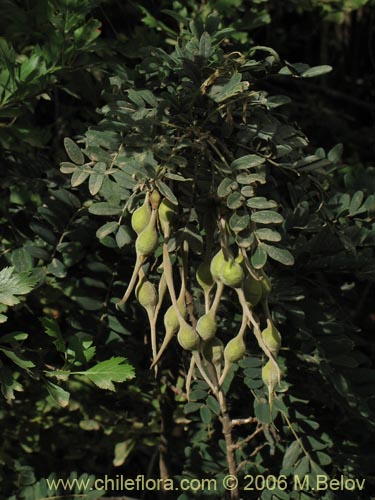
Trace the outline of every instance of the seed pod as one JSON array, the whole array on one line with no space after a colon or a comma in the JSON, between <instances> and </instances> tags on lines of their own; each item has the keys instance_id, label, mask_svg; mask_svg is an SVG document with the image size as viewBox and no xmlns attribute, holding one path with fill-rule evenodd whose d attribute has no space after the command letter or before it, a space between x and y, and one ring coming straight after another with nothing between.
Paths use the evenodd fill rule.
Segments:
<instances>
[{"instance_id":1,"label":"seed pod","mask_svg":"<svg viewBox=\"0 0 375 500\"><path fill-rule=\"evenodd\" d=\"M210 311L207 313L200 317L198 321L196 326L196 330L202 339L206 341L213 338L215 336L217 328L217 324L215 318L215 311Z\"/></svg>"},{"instance_id":2,"label":"seed pod","mask_svg":"<svg viewBox=\"0 0 375 500\"><path fill-rule=\"evenodd\" d=\"M164 320L165 334L163 341L157 354L154 358L151 367L152 368L159 362L173 336L176 334L180 327L180 322L176 312L175 308L172 304L167 310L164 316ZM185 305L185 292L184 288L183 288L177 301L179 311L183 319L186 319L187 315L187 311Z\"/></svg>"},{"instance_id":3,"label":"seed pod","mask_svg":"<svg viewBox=\"0 0 375 500\"><path fill-rule=\"evenodd\" d=\"M161 202L158 209L158 214L160 222L170 224L173 220L177 213L177 206L171 202L171 201L166 198L164 198Z\"/></svg>"},{"instance_id":4,"label":"seed pod","mask_svg":"<svg viewBox=\"0 0 375 500\"><path fill-rule=\"evenodd\" d=\"M213 278L216 282L221 281L220 276L220 272L222 267L225 262L225 258L222 249L212 258L210 265L210 271Z\"/></svg>"},{"instance_id":5,"label":"seed pod","mask_svg":"<svg viewBox=\"0 0 375 500\"><path fill-rule=\"evenodd\" d=\"M246 346L243 338L243 334L239 334L229 341L225 347L224 352L224 356L226 363L234 363L240 360L245 354L246 350Z\"/></svg>"},{"instance_id":6,"label":"seed pod","mask_svg":"<svg viewBox=\"0 0 375 500\"><path fill-rule=\"evenodd\" d=\"M144 230L150 221L151 215L151 210L149 202L149 194L147 191L145 198L144 203L138 208L133 212L131 219L131 225L134 231L139 234Z\"/></svg>"},{"instance_id":7,"label":"seed pod","mask_svg":"<svg viewBox=\"0 0 375 500\"><path fill-rule=\"evenodd\" d=\"M146 227L138 236L136 240L135 245L137 256L148 256L154 252L158 245L158 234L155 228L155 224L152 224L152 216L149 223Z\"/></svg>"},{"instance_id":8,"label":"seed pod","mask_svg":"<svg viewBox=\"0 0 375 500\"><path fill-rule=\"evenodd\" d=\"M193 328L185 322L182 323L178 332L177 337L179 343L183 349L191 351L198 349L199 343L199 336Z\"/></svg>"},{"instance_id":9,"label":"seed pod","mask_svg":"<svg viewBox=\"0 0 375 500\"><path fill-rule=\"evenodd\" d=\"M149 280L143 279L137 286L135 292L136 297L139 303L146 309L150 307L156 307L158 300L158 295L154 286Z\"/></svg>"},{"instance_id":10,"label":"seed pod","mask_svg":"<svg viewBox=\"0 0 375 500\"><path fill-rule=\"evenodd\" d=\"M214 364L220 363L223 358L224 346L222 341L216 337L215 337L205 342L204 343L202 349L202 353L206 360Z\"/></svg>"},{"instance_id":11,"label":"seed pod","mask_svg":"<svg viewBox=\"0 0 375 500\"><path fill-rule=\"evenodd\" d=\"M245 278L243 282L242 288L245 296L246 301L251 308L255 307L260 301L262 297L262 287L261 282L254 278L248 273Z\"/></svg>"},{"instance_id":12,"label":"seed pod","mask_svg":"<svg viewBox=\"0 0 375 500\"><path fill-rule=\"evenodd\" d=\"M141 267L149 255L154 252L158 245L158 235L155 227L157 211L153 210L151 214L151 217L149 222L145 229L139 234L136 240L135 245L137 257L130 281L122 299L118 303L116 307L125 303L128 299L134 288Z\"/></svg>"},{"instance_id":13,"label":"seed pod","mask_svg":"<svg viewBox=\"0 0 375 500\"><path fill-rule=\"evenodd\" d=\"M245 275L242 266L236 262L233 258L229 260L224 262L221 268L220 273L220 278L223 283L227 286L234 288L240 288L242 284Z\"/></svg>"},{"instance_id":14,"label":"seed pod","mask_svg":"<svg viewBox=\"0 0 375 500\"><path fill-rule=\"evenodd\" d=\"M177 212L177 207L168 200L169 199L164 198L160 204L158 210L159 220L162 231L165 239L169 238L171 230L171 224Z\"/></svg>"},{"instance_id":15,"label":"seed pod","mask_svg":"<svg viewBox=\"0 0 375 500\"><path fill-rule=\"evenodd\" d=\"M270 319L267 319L267 326L262 332L262 337L265 344L272 354L277 357L281 344L281 337L280 333L276 327Z\"/></svg>"},{"instance_id":16,"label":"seed pod","mask_svg":"<svg viewBox=\"0 0 375 500\"><path fill-rule=\"evenodd\" d=\"M272 394L275 388L278 384L278 373L275 365L271 360L267 360L269 361L263 366L262 371L262 379L264 383L268 388L270 394Z\"/></svg>"},{"instance_id":17,"label":"seed pod","mask_svg":"<svg viewBox=\"0 0 375 500\"><path fill-rule=\"evenodd\" d=\"M150 195L150 203L153 210L158 210L161 200L161 196L158 190L154 188Z\"/></svg>"},{"instance_id":18,"label":"seed pod","mask_svg":"<svg viewBox=\"0 0 375 500\"><path fill-rule=\"evenodd\" d=\"M172 304L167 310L164 316L164 323L165 329L167 334L171 334L173 335L178 331L180 324L175 308ZM179 310L183 318L186 319L187 311L183 303L179 302Z\"/></svg>"},{"instance_id":19,"label":"seed pod","mask_svg":"<svg viewBox=\"0 0 375 500\"><path fill-rule=\"evenodd\" d=\"M203 262L199 264L199 265L196 272L196 277L197 281L201 287L204 291L205 292L209 292L212 288L214 284L213 276L212 275L210 269L210 263L204 262Z\"/></svg>"}]
</instances>

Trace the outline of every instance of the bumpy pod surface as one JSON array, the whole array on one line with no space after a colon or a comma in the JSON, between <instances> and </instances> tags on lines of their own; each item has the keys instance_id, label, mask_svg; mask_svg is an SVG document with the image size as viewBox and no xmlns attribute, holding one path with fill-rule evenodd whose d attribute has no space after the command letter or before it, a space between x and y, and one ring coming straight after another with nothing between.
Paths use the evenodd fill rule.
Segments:
<instances>
[{"instance_id":1,"label":"bumpy pod surface","mask_svg":"<svg viewBox=\"0 0 375 500\"><path fill-rule=\"evenodd\" d=\"M151 282L147 280L143 280L139 285L138 283L135 293L138 301L144 308L153 307L157 306L158 299L158 295L156 290L154 286Z\"/></svg>"},{"instance_id":2,"label":"bumpy pod surface","mask_svg":"<svg viewBox=\"0 0 375 500\"><path fill-rule=\"evenodd\" d=\"M209 312L200 317L198 321L196 326L196 330L202 339L206 341L213 338L215 336L217 329L217 325L214 314Z\"/></svg>"},{"instance_id":3,"label":"bumpy pod surface","mask_svg":"<svg viewBox=\"0 0 375 500\"><path fill-rule=\"evenodd\" d=\"M246 346L242 335L238 336L237 336L230 340L225 347L224 352L224 357L226 361L230 363L234 363L240 360L245 354L246 350Z\"/></svg>"},{"instance_id":4,"label":"bumpy pod surface","mask_svg":"<svg viewBox=\"0 0 375 500\"><path fill-rule=\"evenodd\" d=\"M154 252L158 245L158 234L153 224L151 227L149 223L146 228L139 234L136 240L135 245L137 255L142 256L148 256Z\"/></svg>"},{"instance_id":5,"label":"bumpy pod surface","mask_svg":"<svg viewBox=\"0 0 375 500\"><path fill-rule=\"evenodd\" d=\"M210 263L203 262L199 264L199 265L196 272L196 277L197 281L201 287L204 291L209 291L212 287L214 283L214 280L210 270Z\"/></svg>"},{"instance_id":6,"label":"bumpy pod surface","mask_svg":"<svg viewBox=\"0 0 375 500\"><path fill-rule=\"evenodd\" d=\"M166 223L171 223L176 215L177 213L177 206L172 203L172 202L165 198L161 201L161 202L158 209L158 213L160 221L162 221Z\"/></svg>"},{"instance_id":7,"label":"bumpy pod surface","mask_svg":"<svg viewBox=\"0 0 375 500\"><path fill-rule=\"evenodd\" d=\"M180 326L177 336L177 340L182 348L189 351L198 349L199 343L199 336L196 332L191 326L185 323Z\"/></svg>"},{"instance_id":8,"label":"bumpy pod surface","mask_svg":"<svg viewBox=\"0 0 375 500\"><path fill-rule=\"evenodd\" d=\"M161 202L158 209L158 213L160 225L165 238L170 236L170 227L173 220L177 213L177 207L168 200L169 199L164 198Z\"/></svg>"},{"instance_id":9,"label":"bumpy pod surface","mask_svg":"<svg viewBox=\"0 0 375 500\"><path fill-rule=\"evenodd\" d=\"M204 343L202 349L202 353L206 360L214 364L220 362L223 358L224 346L222 341L216 337L215 337L205 342Z\"/></svg>"},{"instance_id":10,"label":"bumpy pod surface","mask_svg":"<svg viewBox=\"0 0 375 500\"><path fill-rule=\"evenodd\" d=\"M175 333L178 331L180 324L175 308L172 304L167 310L164 316L164 324L166 332ZM179 310L183 318L185 319L187 314L186 308L181 304L179 304Z\"/></svg>"},{"instance_id":11,"label":"bumpy pod surface","mask_svg":"<svg viewBox=\"0 0 375 500\"><path fill-rule=\"evenodd\" d=\"M222 267L225 262L224 252L221 249L212 259L210 265L210 271L212 276L215 281L220 281L220 272Z\"/></svg>"},{"instance_id":12,"label":"bumpy pod surface","mask_svg":"<svg viewBox=\"0 0 375 500\"><path fill-rule=\"evenodd\" d=\"M161 196L158 190L154 188L150 195L150 203L153 210L157 210L160 204L161 200Z\"/></svg>"},{"instance_id":13,"label":"bumpy pod surface","mask_svg":"<svg viewBox=\"0 0 375 500\"><path fill-rule=\"evenodd\" d=\"M243 292L245 296L246 301L250 307L255 307L260 301L262 297L262 286L260 282L254 278L249 274L247 274L243 282L242 287Z\"/></svg>"},{"instance_id":14,"label":"bumpy pod surface","mask_svg":"<svg viewBox=\"0 0 375 500\"><path fill-rule=\"evenodd\" d=\"M269 389L271 393L277 385L278 383L278 372L276 367L274 363L270 360L263 366L262 371L262 379L264 383Z\"/></svg>"},{"instance_id":15,"label":"bumpy pod surface","mask_svg":"<svg viewBox=\"0 0 375 500\"><path fill-rule=\"evenodd\" d=\"M151 216L151 210L148 199L147 194L144 203L138 208L134 211L131 217L131 225L134 231L139 234L146 228L150 220Z\"/></svg>"},{"instance_id":16,"label":"bumpy pod surface","mask_svg":"<svg viewBox=\"0 0 375 500\"><path fill-rule=\"evenodd\" d=\"M228 260L230 261L225 261L221 268L220 273L220 278L222 282L227 286L234 288L240 288L244 279L244 272L242 266L233 259Z\"/></svg>"},{"instance_id":17,"label":"bumpy pod surface","mask_svg":"<svg viewBox=\"0 0 375 500\"><path fill-rule=\"evenodd\" d=\"M277 357L281 344L281 334L273 323L269 320L267 320L267 326L262 332L262 337L265 344L272 354Z\"/></svg>"}]
</instances>

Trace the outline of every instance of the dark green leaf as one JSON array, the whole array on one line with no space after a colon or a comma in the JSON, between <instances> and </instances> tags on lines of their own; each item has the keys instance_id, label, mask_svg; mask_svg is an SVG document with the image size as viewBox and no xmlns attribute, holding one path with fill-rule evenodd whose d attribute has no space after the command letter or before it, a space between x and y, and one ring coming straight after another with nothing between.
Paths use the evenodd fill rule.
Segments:
<instances>
[{"instance_id":1,"label":"dark green leaf","mask_svg":"<svg viewBox=\"0 0 375 500\"><path fill-rule=\"evenodd\" d=\"M302 454L302 450L300 445L298 441L293 441L287 448L283 458L282 467L284 469L288 469L294 466L296 462L301 455Z\"/></svg>"},{"instance_id":2,"label":"dark green leaf","mask_svg":"<svg viewBox=\"0 0 375 500\"><path fill-rule=\"evenodd\" d=\"M219 415L220 415L221 409L220 411L220 406L216 398L215 398L211 395L209 395L206 401L207 405L214 414Z\"/></svg>"},{"instance_id":3,"label":"dark green leaf","mask_svg":"<svg viewBox=\"0 0 375 500\"><path fill-rule=\"evenodd\" d=\"M255 417L259 419L260 422L267 424L271 424L275 419L277 414L277 411L274 407L272 410L272 415L271 417L269 402L265 399L261 398L263 399L255 399L254 402L254 411Z\"/></svg>"},{"instance_id":4,"label":"dark green leaf","mask_svg":"<svg viewBox=\"0 0 375 500\"><path fill-rule=\"evenodd\" d=\"M55 235L51 230L40 224L36 222L32 222L30 225L31 230L34 232L43 239L43 240L52 245L54 245L57 243L57 239Z\"/></svg>"},{"instance_id":5,"label":"dark green leaf","mask_svg":"<svg viewBox=\"0 0 375 500\"><path fill-rule=\"evenodd\" d=\"M276 231L269 228L260 228L255 231L256 236L261 240L263 240L275 242L279 242L281 239L281 235Z\"/></svg>"},{"instance_id":6,"label":"dark green leaf","mask_svg":"<svg viewBox=\"0 0 375 500\"><path fill-rule=\"evenodd\" d=\"M67 137L65 138L64 139L64 145L67 153L72 162L73 162L78 165L82 165L84 162L84 158L83 154L81 150L73 140Z\"/></svg>"},{"instance_id":7,"label":"dark green leaf","mask_svg":"<svg viewBox=\"0 0 375 500\"><path fill-rule=\"evenodd\" d=\"M287 249L281 248L275 246L271 246L267 244L263 244L263 246L269 257L285 265L289 265L290 266L294 264L294 258L292 254Z\"/></svg>"},{"instance_id":8,"label":"dark green leaf","mask_svg":"<svg viewBox=\"0 0 375 500\"><path fill-rule=\"evenodd\" d=\"M58 405L62 407L66 407L69 403L70 394L59 386L48 381L46 384L46 387L49 393L52 398Z\"/></svg>"},{"instance_id":9,"label":"dark green leaf","mask_svg":"<svg viewBox=\"0 0 375 500\"><path fill-rule=\"evenodd\" d=\"M251 258L251 262L254 268L257 269L263 268L267 261L267 254L263 247L263 244L259 243L255 251L252 255Z\"/></svg>"},{"instance_id":10,"label":"dark green leaf","mask_svg":"<svg viewBox=\"0 0 375 500\"><path fill-rule=\"evenodd\" d=\"M192 413L200 409L201 407L201 403L195 402L188 402L184 407L184 413L187 414Z\"/></svg>"},{"instance_id":11,"label":"dark green leaf","mask_svg":"<svg viewBox=\"0 0 375 500\"><path fill-rule=\"evenodd\" d=\"M212 419L212 414L210 410L207 406L202 406L200 409L200 417L203 423L207 425L210 424L210 423Z\"/></svg>"},{"instance_id":12,"label":"dark green leaf","mask_svg":"<svg viewBox=\"0 0 375 500\"><path fill-rule=\"evenodd\" d=\"M156 185L161 194L166 197L169 201L175 205L178 205L178 201L172 190L171 190L167 184L161 181L156 181Z\"/></svg>"},{"instance_id":13,"label":"dark green leaf","mask_svg":"<svg viewBox=\"0 0 375 500\"><path fill-rule=\"evenodd\" d=\"M356 214L362 203L364 198L364 193L361 191L357 191L353 196L350 203L349 210L349 214L352 215Z\"/></svg>"},{"instance_id":14,"label":"dark green leaf","mask_svg":"<svg viewBox=\"0 0 375 500\"><path fill-rule=\"evenodd\" d=\"M328 65L320 65L322 66L318 66L312 67L303 72L300 76L306 78L314 77L323 75L328 73L332 71L332 67Z\"/></svg>"},{"instance_id":15,"label":"dark green leaf","mask_svg":"<svg viewBox=\"0 0 375 500\"><path fill-rule=\"evenodd\" d=\"M123 226L120 226L116 234L116 242L119 248L121 248L128 244L129 244L133 241L132 236L132 230L127 226L121 225Z\"/></svg>"},{"instance_id":16,"label":"dark green leaf","mask_svg":"<svg viewBox=\"0 0 375 500\"><path fill-rule=\"evenodd\" d=\"M30 254L25 247L14 249L11 255L11 261L15 268L16 272L24 272L31 271L34 266L34 261Z\"/></svg>"},{"instance_id":17,"label":"dark green leaf","mask_svg":"<svg viewBox=\"0 0 375 500\"><path fill-rule=\"evenodd\" d=\"M8 334L6 334L1 336L0 341L2 343L7 343L20 342L27 339L28 338L28 334L27 333L19 332L12 332Z\"/></svg>"},{"instance_id":18,"label":"dark green leaf","mask_svg":"<svg viewBox=\"0 0 375 500\"><path fill-rule=\"evenodd\" d=\"M98 162L93 168L89 178L89 190L91 195L95 196L100 190L104 180L105 176L106 168L106 164L102 162Z\"/></svg>"},{"instance_id":19,"label":"dark green leaf","mask_svg":"<svg viewBox=\"0 0 375 500\"><path fill-rule=\"evenodd\" d=\"M42 325L46 334L51 337L55 339L54 343L56 348L59 352L65 353L66 351L65 343L58 323L55 319L46 317L39 319Z\"/></svg>"},{"instance_id":20,"label":"dark green leaf","mask_svg":"<svg viewBox=\"0 0 375 500\"><path fill-rule=\"evenodd\" d=\"M211 54L211 40L210 35L206 32L204 32L201 37L200 39L199 46L199 54L203 57L207 59Z\"/></svg>"},{"instance_id":21,"label":"dark green leaf","mask_svg":"<svg viewBox=\"0 0 375 500\"><path fill-rule=\"evenodd\" d=\"M265 159L255 154L251 154L239 158L233 161L230 167L234 170L240 170L254 168L264 163Z\"/></svg>"},{"instance_id":22,"label":"dark green leaf","mask_svg":"<svg viewBox=\"0 0 375 500\"><path fill-rule=\"evenodd\" d=\"M235 232L239 232L242 231L247 228L250 224L250 216L247 214L243 215L239 215L235 212L231 217L229 221L229 225L231 229Z\"/></svg>"},{"instance_id":23,"label":"dark green leaf","mask_svg":"<svg viewBox=\"0 0 375 500\"><path fill-rule=\"evenodd\" d=\"M190 400L193 401L205 400L207 397L207 392L204 390L199 389L195 389L190 392Z\"/></svg>"},{"instance_id":24,"label":"dark green leaf","mask_svg":"<svg viewBox=\"0 0 375 500\"><path fill-rule=\"evenodd\" d=\"M342 143L338 143L329 151L327 157L332 163L336 163L340 161L342 157L343 151L343 145Z\"/></svg>"},{"instance_id":25,"label":"dark green leaf","mask_svg":"<svg viewBox=\"0 0 375 500\"><path fill-rule=\"evenodd\" d=\"M293 474L295 475L293 476L298 476L302 482L304 478L308 473L310 469L310 461L308 457L304 456L305 457L302 457L297 466L294 470Z\"/></svg>"},{"instance_id":26,"label":"dark green leaf","mask_svg":"<svg viewBox=\"0 0 375 500\"><path fill-rule=\"evenodd\" d=\"M75 164L68 162L62 162L60 167L60 171L65 174L71 174L75 171L77 167Z\"/></svg>"},{"instance_id":27,"label":"dark green leaf","mask_svg":"<svg viewBox=\"0 0 375 500\"><path fill-rule=\"evenodd\" d=\"M66 269L63 263L58 259L54 257L51 262L47 267L48 272L49 272L58 278L64 278L66 275Z\"/></svg>"},{"instance_id":28,"label":"dark green leaf","mask_svg":"<svg viewBox=\"0 0 375 500\"><path fill-rule=\"evenodd\" d=\"M332 462L332 460L330 456L325 453L321 452L322 451L317 451L316 453L318 460L318 461L321 466L325 466L331 464Z\"/></svg>"},{"instance_id":29,"label":"dark green leaf","mask_svg":"<svg viewBox=\"0 0 375 500\"><path fill-rule=\"evenodd\" d=\"M99 202L94 204L89 207L89 211L91 214L105 216L118 215L122 213L122 208L110 205L110 203L106 202Z\"/></svg>"},{"instance_id":30,"label":"dark green leaf","mask_svg":"<svg viewBox=\"0 0 375 500\"><path fill-rule=\"evenodd\" d=\"M264 210L266 211L261 211L255 212L251 215L251 219L253 222L265 224L278 224L282 223L284 219L283 219L282 215L277 212L270 210Z\"/></svg>"},{"instance_id":31,"label":"dark green leaf","mask_svg":"<svg viewBox=\"0 0 375 500\"><path fill-rule=\"evenodd\" d=\"M111 222L106 223L102 226L96 231L96 235L98 239L101 239L107 236L115 231L118 227L118 222L113 221Z\"/></svg>"},{"instance_id":32,"label":"dark green leaf","mask_svg":"<svg viewBox=\"0 0 375 500\"><path fill-rule=\"evenodd\" d=\"M238 188L238 184L232 179L228 178L224 178L219 185L217 191L217 193L220 198L224 198L226 197Z\"/></svg>"},{"instance_id":33,"label":"dark green leaf","mask_svg":"<svg viewBox=\"0 0 375 500\"><path fill-rule=\"evenodd\" d=\"M77 167L73 174L72 173L71 182L71 186L73 187L77 187L83 183L88 178L91 173L91 169L90 169L83 167Z\"/></svg>"},{"instance_id":34,"label":"dark green leaf","mask_svg":"<svg viewBox=\"0 0 375 500\"><path fill-rule=\"evenodd\" d=\"M81 374L85 375L100 388L114 391L115 389L113 382L123 382L135 377L134 369L127 361L124 357L112 357L112 358L99 363L85 372L78 372Z\"/></svg>"},{"instance_id":35,"label":"dark green leaf","mask_svg":"<svg viewBox=\"0 0 375 500\"><path fill-rule=\"evenodd\" d=\"M18 366L23 369L27 369L35 367L35 364L31 361L23 358L14 351L9 349L6 349L2 347L0 347L0 351L6 356L14 363Z\"/></svg>"},{"instance_id":36,"label":"dark green leaf","mask_svg":"<svg viewBox=\"0 0 375 500\"><path fill-rule=\"evenodd\" d=\"M240 193L238 192L234 192L230 194L227 199L227 207L233 210L240 208L242 205L243 199Z\"/></svg>"},{"instance_id":37,"label":"dark green leaf","mask_svg":"<svg viewBox=\"0 0 375 500\"><path fill-rule=\"evenodd\" d=\"M254 209L266 209L277 208L278 204L273 200L267 200L266 198L262 197L254 197L247 200L247 206Z\"/></svg>"}]
</instances>

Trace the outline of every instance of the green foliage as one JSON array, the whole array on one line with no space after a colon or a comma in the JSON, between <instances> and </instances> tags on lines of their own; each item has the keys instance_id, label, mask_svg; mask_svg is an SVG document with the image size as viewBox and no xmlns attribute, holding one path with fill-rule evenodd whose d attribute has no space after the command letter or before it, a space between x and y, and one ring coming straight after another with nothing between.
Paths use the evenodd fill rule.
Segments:
<instances>
[{"instance_id":1,"label":"green foliage","mask_svg":"<svg viewBox=\"0 0 375 500\"><path fill-rule=\"evenodd\" d=\"M308 15L339 23L369 2L287 2L280 6L268 1L161 2L134 6L89 0L62 2L6 2L2 11L0 49L0 142L2 147L0 312L0 382L6 405L0 409L0 421L4 430L0 466L5 498L37 499L67 494L58 487L50 489L44 478L70 474L70 479L91 479L84 472L114 476L121 470L128 476L147 473L160 478L157 455L174 479L211 477L221 484L228 467L227 448L222 432L223 404L196 368L189 391L184 385L189 369L189 358L172 339L162 359L156 379L149 369L152 347L145 342L149 327L143 308L132 298L118 311L115 306L130 280L136 236L130 225L131 214L144 200L143 190L156 189L177 208L168 245L176 285L180 286L184 257L180 249L188 242L189 323L205 314L204 294L195 280L195 270L218 250L221 239L216 229L209 244L209 214L220 214L225 221L229 248L247 252L250 268L261 277L265 269L273 287L266 306L264 294L253 315L262 326L271 317L283 336L277 361L283 377L272 395L261 379L267 356L253 336L246 334L246 356L229 368L221 386L232 422L233 452L242 484L246 475L285 476L288 487L259 493L261 499L301 500L342 498L334 492L297 492L291 487L294 475L308 476L313 486L317 474L365 478L371 487L373 455L371 440L375 420L373 352L367 322L371 317L371 293L374 281L375 189L373 168L343 163L347 150L340 143L327 151L311 145L290 114L301 101L287 97L294 81L304 90L313 77L327 74L332 69L325 59L308 65L286 61L259 34L276 19L270 30L279 36L278 51L288 36L288 24L281 25L282 15ZM226 344L237 333L243 315L235 291L226 288L217 313L218 337ZM156 286L161 282L164 233L160 222L158 247L142 270ZM170 305L164 301L156 328L157 345L164 339L162 315ZM105 492L87 492L77 486L70 494L97 499ZM303 108L302 127L311 119L315 110ZM116 16L123 22L130 12L131 24L119 29ZM203 360L210 377L219 366ZM209 491L196 492L194 498L213 496ZM358 499L368 500L367 492L358 491ZM224 498L222 486L214 493Z\"/></svg>"}]
</instances>

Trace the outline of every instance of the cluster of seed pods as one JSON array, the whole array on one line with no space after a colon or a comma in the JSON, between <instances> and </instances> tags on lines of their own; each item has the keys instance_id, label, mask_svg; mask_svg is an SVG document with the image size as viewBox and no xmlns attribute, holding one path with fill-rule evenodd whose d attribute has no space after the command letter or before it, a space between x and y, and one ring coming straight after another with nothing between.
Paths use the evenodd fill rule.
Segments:
<instances>
[{"instance_id":1,"label":"cluster of seed pods","mask_svg":"<svg viewBox=\"0 0 375 500\"><path fill-rule=\"evenodd\" d=\"M125 294L118 305L123 304L128 300L134 288L137 300L146 310L150 326L152 353L153 360L151 366L157 370L157 366L170 341L177 335L178 342L183 349L192 353L192 360L187 381L188 387L195 367L199 369L203 377L211 387L219 388L225 379L231 366L242 358L246 351L245 336L250 332L255 335L257 341L267 360L262 370L262 379L268 389L271 403L275 388L280 383L281 373L277 362L277 358L281 343L281 336L272 320L268 306L268 298L271 288L270 283L265 273L257 271L252 267L244 248L236 247L237 255L233 254L233 245L228 245L229 235L228 224L223 216L217 218L206 232L206 251L204 259L195 270L195 277L198 285L202 288L204 299L204 314L197 319L186 306L188 257L189 249L187 241L183 241L180 246L182 257L178 282L181 290L177 294L172 263L168 246L173 222L177 217L178 207L165 198L155 189L150 189L145 192L144 203L133 212L131 219L132 228L137 234L135 245L136 253L136 260L132 276ZM242 313L242 320L238 332L229 340L225 346L217 334L217 315L219 306L226 289L233 289ZM148 258L153 256L160 243L163 247L162 256L162 274L156 287L146 276L143 266ZM167 294L170 304L164 314L164 336L159 347L157 336L157 320ZM262 331L258 318L253 311L257 305L262 306L266 325Z\"/></svg>"}]
</instances>

